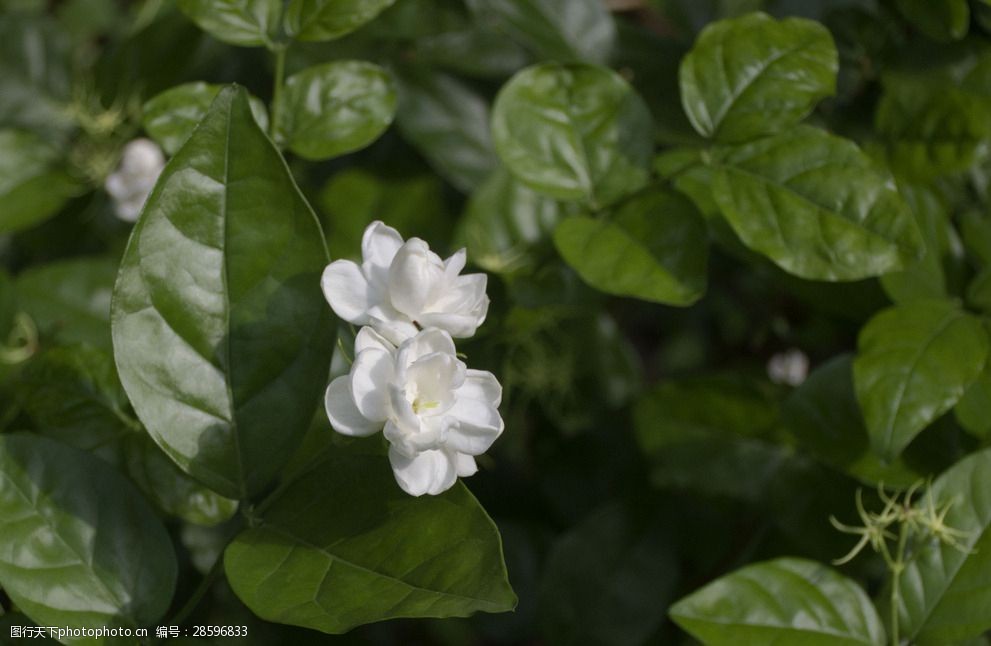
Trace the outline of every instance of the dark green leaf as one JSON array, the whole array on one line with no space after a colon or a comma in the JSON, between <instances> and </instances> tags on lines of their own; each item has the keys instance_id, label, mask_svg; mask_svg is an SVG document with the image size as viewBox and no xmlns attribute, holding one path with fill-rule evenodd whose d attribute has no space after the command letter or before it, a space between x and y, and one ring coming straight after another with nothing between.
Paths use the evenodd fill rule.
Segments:
<instances>
[{"instance_id":1,"label":"dark green leaf","mask_svg":"<svg viewBox=\"0 0 991 646\"><path fill-rule=\"evenodd\" d=\"M899 191L911 208L925 247L925 256L908 264L904 270L883 275L880 282L889 298L896 303L919 299L943 298L947 295L945 273L942 260L951 248L946 204L935 191L924 185L900 181L898 185Z\"/></svg>"},{"instance_id":2,"label":"dark green leaf","mask_svg":"<svg viewBox=\"0 0 991 646\"><path fill-rule=\"evenodd\" d=\"M671 546L658 523L646 525L620 506L611 505L594 513L578 526L559 538L551 548L539 589L539 615L542 628L548 642L558 644L639 644L644 642L663 620L678 575Z\"/></svg>"},{"instance_id":3,"label":"dark green leaf","mask_svg":"<svg viewBox=\"0 0 991 646\"><path fill-rule=\"evenodd\" d=\"M753 646L772 643L785 643L795 646L882 646L885 642L885 631L877 612L862 588L853 581L816 562L797 558L782 558L747 566L717 580L676 603L669 612L675 622L705 644L712 646Z\"/></svg>"},{"instance_id":4,"label":"dark green leaf","mask_svg":"<svg viewBox=\"0 0 991 646\"><path fill-rule=\"evenodd\" d=\"M201 28L223 42L241 46L255 46L262 45L271 46L273 37L277 29L281 11L282 0L178 0L178 7Z\"/></svg>"},{"instance_id":5,"label":"dark green leaf","mask_svg":"<svg viewBox=\"0 0 991 646\"><path fill-rule=\"evenodd\" d=\"M991 603L991 460L991 450L986 449L964 459L944 473L932 486L932 505L938 510L951 503L950 509L944 518L945 525L965 533L957 539L958 545L928 544L907 566L900 579L900 594L899 619L903 635L914 643L924 646L960 643L991 629L991 615L987 612ZM929 501L925 496L918 504L921 513L930 512Z\"/></svg>"},{"instance_id":6,"label":"dark green leaf","mask_svg":"<svg viewBox=\"0 0 991 646\"><path fill-rule=\"evenodd\" d=\"M935 40L942 41L959 40L965 36L969 28L970 13L967 0L896 0L895 4L902 15L923 34Z\"/></svg>"},{"instance_id":7,"label":"dark green leaf","mask_svg":"<svg viewBox=\"0 0 991 646\"><path fill-rule=\"evenodd\" d=\"M579 215L561 220L554 232L554 242L562 256L588 284L608 293L678 306L687 306L698 300L705 293L708 244L703 218L686 198L665 189L652 189L626 200L612 217L603 220Z\"/></svg>"},{"instance_id":8,"label":"dark green leaf","mask_svg":"<svg viewBox=\"0 0 991 646\"><path fill-rule=\"evenodd\" d=\"M460 29L454 29L418 38L415 43L415 55L417 60L425 64L438 66L468 76L487 78L505 78L530 63L531 59L525 49L499 32L486 26L483 21L476 21L476 24L467 25Z\"/></svg>"},{"instance_id":9,"label":"dark green leaf","mask_svg":"<svg viewBox=\"0 0 991 646\"><path fill-rule=\"evenodd\" d=\"M985 266L972 280L967 287L966 295L968 303L973 305L986 313L991 313L991 266Z\"/></svg>"},{"instance_id":10,"label":"dark green leaf","mask_svg":"<svg viewBox=\"0 0 991 646\"><path fill-rule=\"evenodd\" d=\"M403 136L418 149L439 174L461 191L470 192L479 186L493 172L497 165L489 130L489 106L484 98L455 78L423 68L403 69L399 75L400 97L397 124Z\"/></svg>"},{"instance_id":11,"label":"dark green leaf","mask_svg":"<svg viewBox=\"0 0 991 646\"><path fill-rule=\"evenodd\" d=\"M166 531L134 488L97 458L42 437L14 433L0 438L0 583L17 607L42 626L98 627L119 625L134 627L150 625L160 619L169 606L175 586L177 568L173 547Z\"/></svg>"},{"instance_id":12,"label":"dark green leaf","mask_svg":"<svg viewBox=\"0 0 991 646\"><path fill-rule=\"evenodd\" d=\"M9 233L31 227L54 215L77 189L76 185L61 167L58 152L39 137L27 131L19 130L0 130L0 200L3 204L3 210L0 216L0 233Z\"/></svg>"},{"instance_id":13,"label":"dark green leaf","mask_svg":"<svg viewBox=\"0 0 991 646\"><path fill-rule=\"evenodd\" d=\"M380 136L392 122L396 108L396 91L394 82L387 71L375 64L359 61L336 61L308 68L289 77L284 88L278 110L277 137L298 155L311 160L327 159L365 147Z\"/></svg>"},{"instance_id":14,"label":"dark green leaf","mask_svg":"<svg viewBox=\"0 0 991 646\"><path fill-rule=\"evenodd\" d=\"M500 91L493 110L492 130L496 148L506 167L521 181L539 192L563 200L582 199L597 207L608 204L646 184L652 149L650 114L642 100L622 77L608 69L586 64L545 63L520 71Z\"/></svg>"},{"instance_id":15,"label":"dark green leaf","mask_svg":"<svg viewBox=\"0 0 991 646\"><path fill-rule=\"evenodd\" d=\"M967 390L954 409L956 419L964 429L974 435L984 438L991 436L991 417L987 414L991 407L991 372L986 365L984 370L978 378Z\"/></svg>"},{"instance_id":16,"label":"dark green leaf","mask_svg":"<svg viewBox=\"0 0 991 646\"><path fill-rule=\"evenodd\" d=\"M856 394L862 408L873 450L884 459L893 460L914 437L930 423L955 405L981 373L988 353L988 335L979 319L963 311L954 301L911 301L885 310L873 317L861 331L858 340L858 354L853 365Z\"/></svg>"},{"instance_id":17,"label":"dark green leaf","mask_svg":"<svg viewBox=\"0 0 991 646\"><path fill-rule=\"evenodd\" d=\"M244 89L232 87L222 90L194 134L166 166L133 231L121 265L112 310L114 349L121 380L139 417L159 446L189 474L226 497L243 499L264 489L289 457L309 423L325 383L333 341L329 310L319 290L319 275L328 260L319 223L295 185L280 155L254 121Z\"/></svg>"},{"instance_id":18,"label":"dark green leaf","mask_svg":"<svg viewBox=\"0 0 991 646\"><path fill-rule=\"evenodd\" d=\"M286 28L290 35L299 40L306 41L322 41L336 39L354 30L375 18L381 12L393 4L396 0L289 0L286 16Z\"/></svg>"},{"instance_id":19,"label":"dark green leaf","mask_svg":"<svg viewBox=\"0 0 991 646\"><path fill-rule=\"evenodd\" d=\"M16 277L16 285L19 307L30 316L43 334L49 334L66 343L85 342L101 348L109 349L111 345L109 320L110 316L110 303L117 266L113 260L101 256L68 260L32 267Z\"/></svg>"},{"instance_id":20,"label":"dark green leaf","mask_svg":"<svg viewBox=\"0 0 991 646\"><path fill-rule=\"evenodd\" d=\"M561 61L583 61L600 64L608 63L616 36L616 27L604 4L598 0L468 0L469 6L485 29L499 32L525 47L541 59L553 59Z\"/></svg>"},{"instance_id":21,"label":"dark green leaf","mask_svg":"<svg viewBox=\"0 0 991 646\"><path fill-rule=\"evenodd\" d=\"M174 154L188 138L205 114L223 86L201 82L193 82L174 87L155 96L144 104L143 109L142 125L150 136L170 155ZM251 108L257 122L262 130L268 130L268 115L264 104L258 98L250 97Z\"/></svg>"},{"instance_id":22,"label":"dark green leaf","mask_svg":"<svg viewBox=\"0 0 991 646\"><path fill-rule=\"evenodd\" d=\"M240 534L225 551L225 569L233 590L256 613L266 620L308 627L330 633L342 633L357 625L399 617L436 617L467 616L477 611L500 612L511 610L517 601L508 583L497 529L466 488L459 483L440 496L409 497L396 485L387 459L377 450L377 440L335 446L328 457L282 492L271 504L259 525Z\"/></svg>"},{"instance_id":23,"label":"dark green leaf","mask_svg":"<svg viewBox=\"0 0 991 646\"><path fill-rule=\"evenodd\" d=\"M838 55L830 33L820 23L800 18L791 18L779 21L759 12L710 24L701 33L692 49L682 62L679 74L683 106L692 124L701 135L723 142L741 142L782 131L797 123L810 113L818 101L835 93Z\"/></svg>"},{"instance_id":24,"label":"dark green leaf","mask_svg":"<svg viewBox=\"0 0 991 646\"><path fill-rule=\"evenodd\" d=\"M811 127L800 126L786 132L743 145L719 148L713 153L718 171L713 188L717 205L745 245L767 256L783 269L804 279L846 281L880 275L902 267L919 256L921 241L912 214L890 180L851 142Z\"/></svg>"}]
</instances>

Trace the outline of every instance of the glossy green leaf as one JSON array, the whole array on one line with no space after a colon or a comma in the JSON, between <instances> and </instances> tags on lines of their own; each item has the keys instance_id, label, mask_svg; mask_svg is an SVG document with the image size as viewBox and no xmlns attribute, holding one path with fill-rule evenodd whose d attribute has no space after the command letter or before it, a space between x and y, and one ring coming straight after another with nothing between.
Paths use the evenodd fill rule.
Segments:
<instances>
[{"instance_id":1,"label":"glossy green leaf","mask_svg":"<svg viewBox=\"0 0 991 646\"><path fill-rule=\"evenodd\" d=\"M411 498L396 485L387 459L378 450L377 439L334 447L329 456L276 496L258 525L240 534L225 551L225 570L233 590L254 612L266 620L302 626L330 633L342 633L357 625L399 617L439 617L466 616L478 611L501 612L513 609L517 600L507 580L500 540L495 526L465 487L459 483L442 495Z\"/></svg>"},{"instance_id":2,"label":"glossy green leaf","mask_svg":"<svg viewBox=\"0 0 991 646\"><path fill-rule=\"evenodd\" d=\"M399 72L400 101L396 119L400 132L426 159L439 174L461 191L470 192L479 186L494 171L498 164L493 148L489 128L489 106L484 98L455 77L439 73L423 68L404 68Z\"/></svg>"},{"instance_id":3,"label":"glossy green leaf","mask_svg":"<svg viewBox=\"0 0 991 646\"><path fill-rule=\"evenodd\" d=\"M979 319L963 311L956 302L931 300L906 303L884 310L872 318L861 331L858 340L858 355L853 364L856 395L862 408L873 450L886 460L894 459L914 437L930 423L955 405L981 373L989 350L988 335Z\"/></svg>"},{"instance_id":4,"label":"glossy green leaf","mask_svg":"<svg viewBox=\"0 0 991 646\"><path fill-rule=\"evenodd\" d=\"M524 46L539 58L563 61L582 61L600 64L607 64L616 39L616 27L605 5L598 0L468 0L468 5L486 29L492 30Z\"/></svg>"},{"instance_id":5,"label":"glossy green leaf","mask_svg":"<svg viewBox=\"0 0 991 646\"><path fill-rule=\"evenodd\" d=\"M328 159L365 147L380 136L392 122L396 109L396 88L391 76L386 70L374 64L360 61L336 61L308 68L289 77L284 88L278 111L277 138L302 157L312 160Z\"/></svg>"},{"instance_id":6,"label":"glossy green leaf","mask_svg":"<svg viewBox=\"0 0 991 646\"><path fill-rule=\"evenodd\" d=\"M702 135L723 142L741 142L782 131L797 123L810 113L817 102L835 92L838 58L836 48L827 29L817 22L799 18L776 20L760 12L712 23L702 31L688 55L683 59L679 73L682 104L693 126Z\"/></svg>"},{"instance_id":7,"label":"glossy green leaf","mask_svg":"<svg viewBox=\"0 0 991 646\"><path fill-rule=\"evenodd\" d=\"M651 524L637 518L634 514L618 505L610 505L593 513L578 526L561 536L551 548L540 584L538 614L542 630L548 642L559 644L639 644L645 641L664 619L664 612L670 602L678 574L671 545L660 523Z\"/></svg>"},{"instance_id":8,"label":"glossy green leaf","mask_svg":"<svg viewBox=\"0 0 991 646\"><path fill-rule=\"evenodd\" d=\"M415 42L415 59L427 65L435 66L470 77L504 79L531 62L531 57L525 49L499 31L488 27L485 21L479 20L458 29L453 29L420 37Z\"/></svg>"},{"instance_id":9,"label":"glossy green leaf","mask_svg":"<svg viewBox=\"0 0 991 646\"><path fill-rule=\"evenodd\" d=\"M588 284L608 293L678 306L687 306L699 299L705 291L708 248L708 238L702 217L686 198L665 189L653 189L639 194L624 202L612 217L599 219L583 216L568 217L560 222L554 232L554 242L562 256Z\"/></svg>"},{"instance_id":10,"label":"glossy green leaf","mask_svg":"<svg viewBox=\"0 0 991 646\"><path fill-rule=\"evenodd\" d=\"M959 424L968 432L979 437L984 438L991 436L991 416L987 415L991 407L991 370L986 366L980 376L974 381L954 408L954 415Z\"/></svg>"},{"instance_id":11,"label":"glossy green leaf","mask_svg":"<svg viewBox=\"0 0 991 646\"><path fill-rule=\"evenodd\" d=\"M883 462L870 448L869 438L855 394L853 384L852 355L844 354L834 358L813 371L799 387L793 391L783 405L783 420L805 448L818 458L870 485L881 483L888 487L905 488L917 482L922 476L899 458L890 463Z\"/></svg>"},{"instance_id":12,"label":"glossy green leaf","mask_svg":"<svg viewBox=\"0 0 991 646\"><path fill-rule=\"evenodd\" d=\"M950 509L944 518L945 525L965 533L958 539L959 547L942 544L928 546L909 562L900 579L900 593L899 620L904 636L920 646L960 643L991 629L991 553L991 450L986 449L963 459L937 479L932 485L932 503L939 510L951 503ZM924 514L928 509L928 501L924 496L918 504Z\"/></svg>"},{"instance_id":13,"label":"glossy green leaf","mask_svg":"<svg viewBox=\"0 0 991 646\"><path fill-rule=\"evenodd\" d=\"M272 45L272 40L278 27L278 23L282 9L280 0L177 0L178 7L202 29L224 42L235 45L244 46Z\"/></svg>"},{"instance_id":14,"label":"glossy green leaf","mask_svg":"<svg viewBox=\"0 0 991 646\"><path fill-rule=\"evenodd\" d=\"M883 275L880 281L885 293L896 303L919 299L943 298L947 295L946 278L942 260L952 247L949 232L947 206L935 190L921 184L898 181L898 190L912 211L925 248L925 254L920 258L906 265L904 270Z\"/></svg>"},{"instance_id":15,"label":"glossy green leaf","mask_svg":"<svg viewBox=\"0 0 991 646\"><path fill-rule=\"evenodd\" d=\"M112 310L114 350L120 377L137 414L154 439L180 467L199 481L229 498L245 499L266 487L289 457L309 423L324 387L333 341L329 310L319 288L319 276L327 261L322 232L313 213L297 189L279 153L253 120L245 91L235 86L223 89L190 139L166 166L132 234L119 273Z\"/></svg>"},{"instance_id":16,"label":"glossy green leaf","mask_svg":"<svg viewBox=\"0 0 991 646\"><path fill-rule=\"evenodd\" d=\"M492 131L496 149L506 167L521 181L537 191L558 199L569 200L583 199L594 206L605 205L642 187L647 182L652 146L650 136L651 116L643 101L622 77L608 69L586 64L543 63L518 72L500 91L493 108Z\"/></svg>"},{"instance_id":17,"label":"glossy green leaf","mask_svg":"<svg viewBox=\"0 0 991 646\"><path fill-rule=\"evenodd\" d=\"M0 217L0 234L14 232L31 227L56 214L65 202L77 189L74 182L61 167L58 152L39 137L26 130L0 130L0 201L4 205Z\"/></svg>"},{"instance_id":18,"label":"glossy green leaf","mask_svg":"<svg viewBox=\"0 0 991 646\"><path fill-rule=\"evenodd\" d=\"M117 264L111 259L103 257L84 257L31 267L16 277L16 285L19 307L33 319L40 332L67 343L85 342L101 348L109 349L111 345L110 328L110 305Z\"/></svg>"},{"instance_id":19,"label":"glossy green leaf","mask_svg":"<svg viewBox=\"0 0 991 646\"><path fill-rule=\"evenodd\" d=\"M193 82L171 88L157 95L145 103L143 107L142 125L149 135L170 155L174 154L190 136L223 86L201 82ZM268 130L268 115L264 103L254 97L249 98L251 109L261 130Z\"/></svg>"},{"instance_id":20,"label":"glossy green leaf","mask_svg":"<svg viewBox=\"0 0 991 646\"><path fill-rule=\"evenodd\" d=\"M286 28L290 35L299 40L306 41L322 41L335 39L355 30L373 19L385 9L393 4L396 0L290 0L286 12Z\"/></svg>"},{"instance_id":21,"label":"glossy green leaf","mask_svg":"<svg viewBox=\"0 0 991 646\"><path fill-rule=\"evenodd\" d=\"M885 630L876 610L864 590L856 583L820 563L799 558L782 558L747 566L720 578L679 601L670 608L669 614L676 623L708 646L754 646L772 643L785 643L796 646L882 646L885 642Z\"/></svg>"},{"instance_id":22,"label":"glossy green leaf","mask_svg":"<svg viewBox=\"0 0 991 646\"><path fill-rule=\"evenodd\" d=\"M812 127L800 126L786 132L738 146L719 147L713 154L718 172L712 188L718 207L745 245L765 255L787 272L811 280L848 281L880 275L900 268L920 255L921 239L911 213L891 182L853 143Z\"/></svg>"},{"instance_id":23,"label":"glossy green leaf","mask_svg":"<svg viewBox=\"0 0 991 646\"><path fill-rule=\"evenodd\" d=\"M970 20L970 12L967 0L896 0L895 5L900 13L915 27L921 32L934 40L943 41L959 40L967 34Z\"/></svg>"},{"instance_id":24,"label":"glossy green leaf","mask_svg":"<svg viewBox=\"0 0 991 646\"><path fill-rule=\"evenodd\" d=\"M470 261L488 271L496 273L512 273L534 268L537 258L535 247L550 240L557 223L576 209L572 205L547 198L528 188L503 168L499 168L470 198L464 214L459 222L456 237L457 243L466 247Z\"/></svg>"},{"instance_id":25,"label":"glossy green leaf","mask_svg":"<svg viewBox=\"0 0 991 646\"><path fill-rule=\"evenodd\" d=\"M175 586L177 567L173 548L167 532L135 489L99 459L46 438L24 434L0 435L0 584L21 611L42 626L100 627L105 626L146 626L160 620L169 606Z\"/></svg>"}]
</instances>

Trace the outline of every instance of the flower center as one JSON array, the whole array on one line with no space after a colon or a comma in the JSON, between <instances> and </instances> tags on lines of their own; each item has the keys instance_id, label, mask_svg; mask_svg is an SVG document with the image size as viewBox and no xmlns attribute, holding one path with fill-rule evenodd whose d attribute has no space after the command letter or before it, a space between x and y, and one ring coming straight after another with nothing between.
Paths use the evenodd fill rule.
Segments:
<instances>
[{"instance_id":1,"label":"flower center","mask_svg":"<svg viewBox=\"0 0 991 646\"><path fill-rule=\"evenodd\" d=\"M429 410L434 409L440 406L440 402L436 401L424 400L418 397L415 397L412 403L413 412L418 415L422 412L425 412Z\"/></svg>"}]
</instances>

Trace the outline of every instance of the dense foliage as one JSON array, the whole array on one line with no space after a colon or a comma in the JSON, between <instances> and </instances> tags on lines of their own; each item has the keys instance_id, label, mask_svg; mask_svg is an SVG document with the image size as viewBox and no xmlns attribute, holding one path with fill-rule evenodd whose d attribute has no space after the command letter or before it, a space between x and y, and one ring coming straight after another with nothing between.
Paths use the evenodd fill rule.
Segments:
<instances>
[{"instance_id":1,"label":"dense foliage","mask_svg":"<svg viewBox=\"0 0 991 646\"><path fill-rule=\"evenodd\" d=\"M159 0L0 0L0 605L4 632L22 626L177 628L190 643L209 642L194 626L237 626L239 643L758 644L987 644L991 615L991 4L985 0ZM319 283L330 261L362 260L362 233L376 219L427 242L444 259L465 246L470 272L488 272L488 315L474 294L471 328L444 365L488 371L486 401L500 407L472 479L427 489L395 481L383 434L349 438L332 431L323 396L332 379L350 394L357 330Z\"/></svg>"}]
</instances>

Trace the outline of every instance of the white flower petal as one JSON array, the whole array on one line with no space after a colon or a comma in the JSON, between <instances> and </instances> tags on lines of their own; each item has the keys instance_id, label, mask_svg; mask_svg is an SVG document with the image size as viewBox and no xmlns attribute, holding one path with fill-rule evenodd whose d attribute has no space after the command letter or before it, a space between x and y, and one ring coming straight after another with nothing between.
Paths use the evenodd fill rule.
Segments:
<instances>
[{"instance_id":1,"label":"white flower petal","mask_svg":"<svg viewBox=\"0 0 991 646\"><path fill-rule=\"evenodd\" d=\"M408 458L390 447L389 458L397 482L404 491L414 496L420 496L424 494L437 495L449 489L456 482L457 472L453 458L445 451L437 450L425 451L412 458Z\"/></svg>"},{"instance_id":2,"label":"white flower petal","mask_svg":"<svg viewBox=\"0 0 991 646\"><path fill-rule=\"evenodd\" d=\"M357 408L363 416L372 421L383 422L390 416L389 386L393 377L394 359L390 353L376 348L368 348L357 354L350 373L352 392Z\"/></svg>"},{"instance_id":3,"label":"white flower petal","mask_svg":"<svg viewBox=\"0 0 991 646\"><path fill-rule=\"evenodd\" d=\"M361 328L356 336L354 344L354 351L355 355L368 348L373 348L392 353L397 347L373 329L372 327L365 326Z\"/></svg>"},{"instance_id":4,"label":"white flower petal","mask_svg":"<svg viewBox=\"0 0 991 646\"><path fill-rule=\"evenodd\" d=\"M444 414L454 403L455 391L464 384L466 372L465 365L453 355L441 352L435 352L422 357L411 364L406 372L406 391L414 397L413 407L417 414L422 417Z\"/></svg>"},{"instance_id":5,"label":"white flower petal","mask_svg":"<svg viewBox=\"0 0 991 646\"><path fill-rule=\"evenodd\" d=\"M396 364L401 368L406 368L420 358L429 354L438 353L456 355L455 345L449 333L441 329L429 328L421 332L401 345L398 351Z\"/></svg>"},{"instance_id":6,"label":"white flower petal","mask_svg":"<svg viewBox=\"0 0 991 646\"><path fill-rule=\"evenodd\" d=\"M470 274L463 276L458 276L450 288L439 298L430 304L420 321L425 326L435 326L447 330L452 336L462 338L473 336L477 329L485 320L489 304L489 300L486 294L487 276L483 274Z\"/></svg>"},{"instance_id":7,"label":"white flower petal","mask_svg":"<svg viewBox=\"0 0 991 646\"><path fill-rule=\"evenodd\" d=\"M457 426L450 429L446 438L446 447L470 455L479 455L487 451L503 431L504 423L496 408L482 401L464 398L458 399L447 413L459 421Z\"/></svg>"},{"instance_id":8,"label":"white flower petal","mask_svg":"<svg viewBox=\"0 0 991 646\"><path fill-rule=\"evenodd\" d=\"M403 244L403 239L396 229L390 227L379 221L373 221L365 230L362 241L362 251L363 263L373 268L380 269L383 273L390 267L396 254Z\"/></svg>"},{"instance_id":9,"label":"white flower petal","mask_svg":"<svg viewBox=\"0 0 991 646\"><path fill-rule=\"evenodd\" d=\"M388 277L388 290L390 301L395 308L415 321L429 301L437 286L443 284L444 267L438 256L431 251L425 242L417 238L411 238L397 252L390 267Z\"/></svg>"},{"instance_id":10,"label":"white flower petal","mask_svg":"<svg viewBox=\"0 0 991 646\"><path fill-rule=\"evenodd\" d=\"M397 313L394 316L402 318L386 318L381 313L380 308L373 308L370 323L384 338L393 344L398 347L405 341L415 336L420 331L405 316Z\"/></svg>"},{"instance_id":11,"label":"white flower petal","mask_svg":"<svg viewBox=\"0 0 991 646\"><path fill-rule=\"evenodd\" d=\"M419 322L426 328L437 328L447 331L452 337L461 338L468 338L474 335L480 324L479 318L474 315L445 312L435 313L431 312L420 314Z\"/></svg>"},{"instance_id":12,"label":"white flower petal","mask_svg":"<svg viewBox=\"0 0 991 646\"><path fill-rule=\"evenodd\" d=\"M444 262L444 271L449 283L453 282L464 268L466 264L467 252L466 248L461 248L446 260Z\"/></svg>"},{"instance_id":13,"label":"white flower petal","mask_svg":"<svg viewBox=\"0 0 991 646\"><path fill-rule=\"evenodd\" d=\"M466 372L465 382L457 392L457 397L475 400L487 403L496 408L501 404L502 394L502 386L491 372L481 370L469 369Z\"/></svg>"},{"instance_id":14,"label":"white flower petal","mask_svg":"<svg viewBox=\"0 0 991 646\"><path fill-rule=\"evenodd\" d=\"M357 408L352 394L349 376L345 375L334 379L326 391L325 404L328 417L334 430L342 434L352 436L367 436L373 434L382 428L382 423L370 421L363 416Z\"/></svg>"},{"instance_id":15,"label":"white flower petal","mask_svg":"<svg viewBox=\"0 0 991 646\"><path fill-rule=\"evenodd\" d=\"M321 286L326 299L339 318L358 325L362 325L368 322L367 311L373 302L374 296L368 282L356 263L346 260L337 260L326 267L321 278Z\"/></svg>"},{"instance_id":16,"label":"white flower petal","mask_svg":"<svg viewBox=\"0 0 991 646\"><path fill-rule=\"evenodd\" d=\"M473 475L479 470L473 456L468 455L461 453L457 453L455 457L455 462L457 474L460 477L468 477Z\"/></svg>"}]
</instances>

